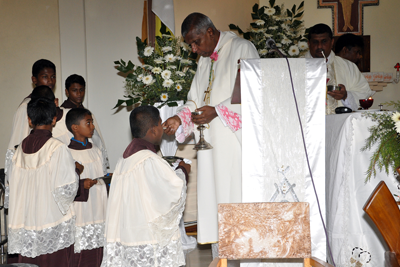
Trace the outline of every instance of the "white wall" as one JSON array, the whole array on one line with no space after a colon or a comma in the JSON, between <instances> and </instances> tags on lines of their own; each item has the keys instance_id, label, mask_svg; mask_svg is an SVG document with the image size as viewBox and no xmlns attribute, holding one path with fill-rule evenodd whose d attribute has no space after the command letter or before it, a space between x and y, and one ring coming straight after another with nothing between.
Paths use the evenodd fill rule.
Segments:
<instances>
[{"instance_id":1,"label":"white wall","mask_svg":"<svg viewBox=\"0 0 400 267\"><path fill-rule=\"evenodd\" d=\"M109 155L111 171L113 171L117 161L131 140L129 124L129 111L125 108L118 111L114 108L118 98L123 98L123 85L124 79L118 75L113 62L120 59L131 60L138 65L136 45L136 36L141 36L141 27L143 12L143 0L129 1L125 0L109 1L59 0L60 6L61 52L61 60L64 79L69 75L75 72L85 77L87 82L85 106L95 114L105 141Z\"/></svg>"},{"instance_id":2,"label":"white wall","mask_svg":"<svg viewBox=\"0 0 400 267\"><path fill-rule=\"evenodd\" d=\"M4 168L4 159L11 132L13 114L23 99L31 93L33 86L31 81L32 71L32 66L35 61L42 58L50 60L56 65L59 74L60 58L59 28L58 17L58 0L35 0L34 2L30 0L0 0L0 96L0 137L0 168ZM56 97L61 98L62 92L61 80L58 77L55 89L55 93Z\"/></svg>"},{"instance_id":3,"label":"white wall","mask_svg":"<svg viewBox=\"0 0 400 267\"><path fill-rule=\"evenodd\" d=\"M394 0L383 0L379 2L379 6L370 6L364 7L364 35L371 35L371 72L390 72L395 73L394 67L400 60L400 39L399 28L395 20L398 16L400 9L400 1ZM328 25L332 28L332 14L331 9L326 8L320 9L317 8L317 1L306 0L304 10L304 21L307 28L319 23L324 23ZM379 108L378 105L383 102L400 100L400 84L389 84L383 91L375 93L374 97L374 104L371 108ZM275 4L284 4L286 8L290 8L295 4L298 6L301 2L300 0L277 0ZM269 0L260 0L260 6L269 5Z\"/></svg>"}]
</instances>

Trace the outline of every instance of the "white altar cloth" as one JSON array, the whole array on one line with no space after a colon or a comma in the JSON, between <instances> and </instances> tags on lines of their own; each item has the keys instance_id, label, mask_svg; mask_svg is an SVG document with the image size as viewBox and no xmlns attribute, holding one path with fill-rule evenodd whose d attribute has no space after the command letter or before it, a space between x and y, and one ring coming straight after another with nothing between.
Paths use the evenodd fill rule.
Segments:
<instances>
[{"instance_id":1,"label":"white altar cloth","mask_svg":"<svg viewBox=\"0 0 400 267\"><path fill-rule=\"evenodd\" d=\"M292 92L287 64L285 59L251 59L241 61L242 125L242 202L260 202L301 201L310 203L312 254L322 260L326 260L326 241L308 169L296 110ZM323 216L325 216L325 107L326 67L323 59L289 59L298 104L305 137L306 146ZM252 263L251 266L303 266L298 263ZM241 266L250 266L245 264Z\"/></svg>"},{"instance_id":2,"label":"white altar cloth","mask_svg":"<svg viewBox=\"0 0 400 267\"><path fill-rule=\"evenodd\" d=\"M384 251L388 249L381 235L370 218L362 209L374 189L381 180L385 181L392 193L399 195L398 183L393 175L388 175L384 172L378 172L376 177L365 183L365 179L371 156L378 146L376 145L369 151L361 152L361 148L365 145L365 140L370 135L368 128L375 124L372 120L361 116L363 112L354 112L350 114L330 115L326 116L326 165L327 221L328 235L331 241L334 259L337 267L352 266L363 266L367 267L384 266ZM361 265L356 265L358 260Z\"/></svg>"}]
</instances>

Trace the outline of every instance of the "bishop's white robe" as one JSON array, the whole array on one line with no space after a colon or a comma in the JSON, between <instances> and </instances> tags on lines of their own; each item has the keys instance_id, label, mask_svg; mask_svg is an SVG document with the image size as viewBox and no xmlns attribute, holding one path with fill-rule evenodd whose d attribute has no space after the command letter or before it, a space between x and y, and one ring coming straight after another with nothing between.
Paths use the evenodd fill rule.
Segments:
<instances>
[{"instance_id":1,"label":"bishop's white robe","mask_svg":"<svg viewBox=\"0 0 400 267\"><path fill-rule=\"evenodd\" d=\"M78 176L75 172L75 163L66 145L54 138L50 138L37 153L28 154L24 153L21 146L18 147L12 160L9 176L6 181L8 196L6 200L9 209L8 220L8 252L21 254L23 256L32 258L45 254L49 254L68 247L74 243L75 221L75 212L72 204L78 188Z\"/></svg>"},{"instance_id":2,"label":"bishop's white robe","mask_svg":"<svg viewBox=\"0 0 400 267\"><path fill-rule=\"evenodd\" d=\"M116 166L111 184L106 219L104 256L101 266L118 266L175 267L185 265L184 255L182 250L180 234L178 226L184 209L186 194L185 174L180 169L175 173L166 161L150 150L142 150L126 158L120 158Z\"/></svg>"},{"instance_id":3,"label":"bishop's white robe","mask_svg":"<svg viewBox=\"0 0 400 267\"><path fill-rule=\"evenodd\" d=\"M213 150L203 150L197 152L198 168L197 178L198 188L198 243L214 243L218 241L217 203L235 203L242 201L241 194L241 121L240 116L242 107L238 104L231 104L231 98L238 70L238 59L260 58L257 51L252 43L242 38L238 37L233 32L221 32L220 39L216 49L218 53L218 58L213 65L215 79L212 84L212 89L210 97L210 106L215 106L219 115L209 123L209 128L204 131L205 139L213 146ZM205 105L204 98L208 85L211 65L211 58L202 56L199 61L197 70L191 86L186 104L178 108L178 115L181 119L185 137L189 135L193 130L198 137L198 132L191 122L190 112Z\"/></svg>"},{"instance_id":4,"label":"bishop's white robe","mask_svg":"<svg viewBox=\"0 0 400 267\"><path fill-rule=\"evenodd\" d=\"M346 88L348 95L346 100L337 101L337 105L332 108L334 114L334 107L339 106L347 106L353 110L357 110L359 105L359 99L365 99L375 94L371 90L367 81L358 68L355 64L350 61L335 55L335 54L332 50L329 56L327 64L329 73L329 67L333 65L336 79L336 84L343 84ZM307 58L313 58L308 50L305 56ZM330 115L333 112L329 112Z\"/></svg>"}]
</instances>

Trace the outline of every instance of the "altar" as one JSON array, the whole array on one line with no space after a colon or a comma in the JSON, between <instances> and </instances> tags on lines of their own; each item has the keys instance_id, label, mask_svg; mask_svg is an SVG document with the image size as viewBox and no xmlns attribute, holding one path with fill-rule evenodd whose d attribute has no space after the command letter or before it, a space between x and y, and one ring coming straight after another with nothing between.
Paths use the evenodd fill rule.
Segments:
<instances>
[{"instance_id":1,"label":"altar","mask_svg":"<svg viewBox=\"0 0 400 267\"><path fill-rule=\"evenodd\" d=\"M376 150L376 145L369 151L360 151L365 144L365 140L370 135L368 128L375 124L372 120L363 116L363 112L358 111L348 114L326 115L326 207L327 229L335 262L337 267L352 266L384 266L384 251L388 249L381 235L369 217L362 209L373 190L381 180L385 181L392 194L400 195L399 184L393 174L388 175L384 172L377 171L377 175L368 182L364 182L372 154Z\"/></svg>"}]
</instances>

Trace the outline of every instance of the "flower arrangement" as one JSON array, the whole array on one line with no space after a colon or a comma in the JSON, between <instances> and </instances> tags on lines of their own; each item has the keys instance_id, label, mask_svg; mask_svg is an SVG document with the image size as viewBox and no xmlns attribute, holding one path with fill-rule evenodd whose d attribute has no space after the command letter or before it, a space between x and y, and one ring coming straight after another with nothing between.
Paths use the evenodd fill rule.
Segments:
<instances>
[{"instance_id":1,"label":"flower arrangement","mask_svg":"<svg viewBox=\"0 0 400 267\"><path fill-rule=\"evenodd\" d=\"M137 36L137 48L139 57L143 65L137 66L133 64L129 59L128 63L122 60L115 61L116 69L125 74L125 88L124 97L128 99L120 99L114 108L118 107L124 103L128 106L135 105L153 105L156 103L163 103L157 106L159 108L166 104L169 106L178 106L177 101L183 100L186 103L188 92L190 88L197 66L196 60L197 54L192 53L190 48L181 38L175 37L168 33L164 25L161 29L162 37L156 36L156 42L154 47L148 45L146 39L143 43Z\"/></svg>"},{"instance_id":2,"label":"flower arrangement","mask_svg":"<svg viewBox=\"0 0 400 267\"><path fill-rule=\"evenodd\" d=\"M370 136L366 139L366 143L362 150L362 151L369 150L376 143L380 144L371 158L371 161L367 173L366 182L370 180L372 176L376 177L376 165L381 172L383 168L388 175L391 167L394 172L400 165L400 151L399 147L400 143L400 101L396 102L392 101L384 104L389 106L393 106L397 111L392 113L388 112L367 113L362 116L370 118L378 124L369 128Z\"/></svg>"},{"instance_id":3,"label":"flower arrangement","mask_svg":"<svg viewBox=\"0 0 400 267\"><path fill-rule=\"evenodd\" d=\"M270 51L266 46L266 40L269 38L275 39L276 45L282 53L291 57L300 57L304 55L308 49L307 40L304 34L305 31L304 22L301 18L304 12L304 1L300 3L299 7L293 6L291 10L287 9L285 10L283 5L279 6L275 4L275 0L269 0L269 6L262 6L260 9L258 4L253 5L253 9L252 18L257 21L250 24L251 28L248 32L244 32L236 25L232 24L228 25L231 30L237 30L246 39L251 41L256 47L261 58L269 58L280 57L275 53L269 53Z\"/></svg>"}]
</instances>

